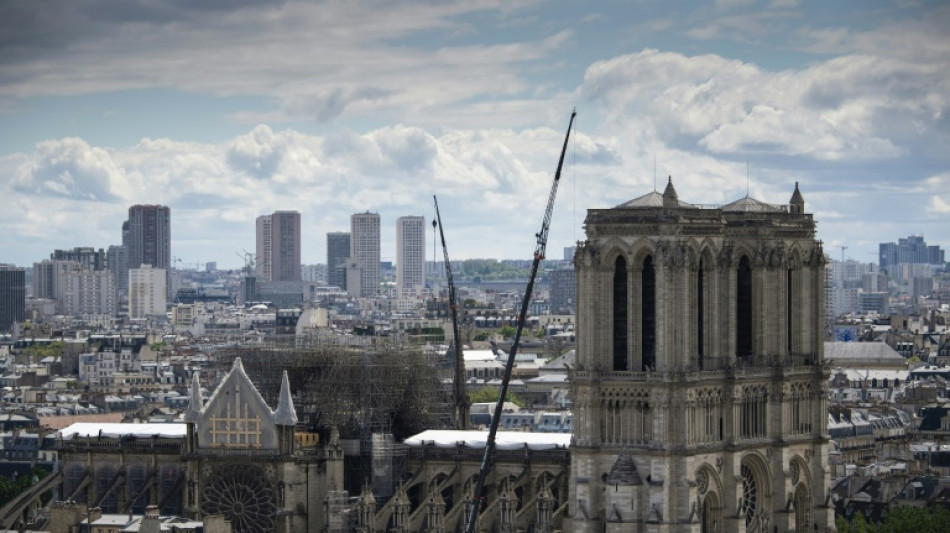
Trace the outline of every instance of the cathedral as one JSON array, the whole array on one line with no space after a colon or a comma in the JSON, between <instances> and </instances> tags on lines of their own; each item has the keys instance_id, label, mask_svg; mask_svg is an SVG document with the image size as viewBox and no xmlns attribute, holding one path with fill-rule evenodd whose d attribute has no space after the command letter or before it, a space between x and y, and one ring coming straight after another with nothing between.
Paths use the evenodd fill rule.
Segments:
<instances>
[{"instance_id":1,"label":"cathedral","mask_svg":"<svg viewBox=\"0 0 950 533\"><path fill-rule=\"evenodd\" d=\"M827 462L826 400L829 373L823 362L822 328L824 257L812 215L805 213L804 200L797 184L788 204L770 204L747 197L716 208L681 202L671 180L662 194L655 191L609 209L589 209L585 222L587 240L579 244L574 258L577 283L577 360L571 377L574 420L568 511L563 530L577 532L821 532L833 527L833 510L828 504L829 472Z\"/></svg>"},{"instance_id":2,"label":"cathedral","mask_svg":"<svg viewBox=\"0 0 950 533\"><path fill-rule=\"evenodd\" d=\"M590 209L585 222L587 240L578 244L574 260L577 299L576 360L570 371L574 435L511 433L494 454L477 531L715 533L738 532L777 533L833 530L833 508L829 506L827 407L829 372L822 355L824 254L797 184L787 204L770 204L747 197L716 208L681 202L671 180L663 193L653 192L610 209ZM163 513L199 518L223 517L238 532L447 532L461 529L479 470L485 432L424 432L393 448L386 461L373 461L373 477L365 479L362 490L345 490L347 444L334 431L323 443L298 420L287 375L284 371L275 409L268 406L238 359L205 402L196 377L190 387L190 403L179 424L76 424L60 432L61 500L107 513L141 513L153 505Z\"/></svg>"},{"instance_id":3,"label":"cathedral","mask_svg":"<svg viewBox=\"0 0 950 533\"><path fill-rule=\"evenodd\" d=\"M153 505L163 514L200 518L219 516L226 518L235 532L266 532L321 531L326 527L325 504L332 491L342 491L343 452L337 440L318 445L317 435L294 430L298 422L286 373L283 374L278 405L272 411L248 377L239 357L206 402L202 399L197 375L190 386L190 404L184 414L184 423L154 424L117 424L77 423L62 430L59 446L63 475L61 493L65 501L82 503L106 513L143 513L148 505Z\"/></svg>"}]
</instances>

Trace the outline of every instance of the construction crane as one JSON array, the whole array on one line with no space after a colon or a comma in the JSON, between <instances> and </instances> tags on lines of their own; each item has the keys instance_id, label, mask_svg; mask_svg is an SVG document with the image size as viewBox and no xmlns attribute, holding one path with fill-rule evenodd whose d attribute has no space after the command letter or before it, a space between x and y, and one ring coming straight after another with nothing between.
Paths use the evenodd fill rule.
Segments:
<instances>
[{"instance_id":1,"label":"construction crane","mask_svg":"<svg viewBox=\"0 0 950 533\"><path fill-rule=\"evenodd\" d=\"M465 533L473 533L481 507L481 493L490 467L492 455L495 447L495 439L506 396L516 354L530 302L537 273L540 263L545 257L547 238L561 172L573 122L576 115L576 110L571 113L569 124L555 174L541 228L536 235L537 242L531 270L518 319L515 335L508 357L497 402L492 417L483 457L471 502Z\"/></svg>"},{"instance_id":2,"label":"construction crane","mask_svg":"<svg viewBox=\"0 0 950 533\"><path fill-rule=\"evenodd\" d=\"M835 247L840 248L841 252L841 262L844 263L845 261L845 252L848 248L848 246L844 245L837 245L833 247Z\"/></svg>"},{"instance_id":3,"label":"construction crane","mask_svg":"<svg viewBox=\"0 0 950 533\"><path fill-rule=\"evenodd\" d=\"M444 233L436 196L433 195L437 221L433 219L433 225L438 225L441 241L448 284L449 302L453 332L454 360L455 365L453 398L455 410L455 423L456 429L463 430L468 429L469 409L471 403L466 392L465 381L465 369L463 351L459 334L458 317L459 306L457 301L450 261L445 240Z\"/></svg>"},{"instance_id":4,"label":"construction crane","mask_svg":"<svg viewBox=\"0 0 950 533\"><path fill-rule=\"evenodd\" d=\"M255 254L251 253L244 249L243 253L235 252L237 256L243 259L244 263L243 271L246 275L250 275L254 271L255 265Z\"/></svg>"}]
</instances>

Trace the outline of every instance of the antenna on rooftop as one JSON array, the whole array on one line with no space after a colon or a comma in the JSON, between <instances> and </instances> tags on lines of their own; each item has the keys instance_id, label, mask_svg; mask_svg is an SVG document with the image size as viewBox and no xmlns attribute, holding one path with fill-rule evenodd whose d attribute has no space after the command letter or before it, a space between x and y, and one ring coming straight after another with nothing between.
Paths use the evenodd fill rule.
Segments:
<instances>
[{"instance_id":1,"label":"antenna on rooftop","mask_svg":"<svg viewBox=\"0 0 950 533\"><path fill-rule=\"evenodd\" d=\"M656 156L654 153L654 174L653 178L654 184L654 191L655 193L657 189L656 184Z\"/></svg>"},{"instance_id":2,"label":"antenna on rooftop","mask_svg":"<svg viewBox=\"0 0 950 533\"><path fill-rule=\"evenodd\" d=\"M749 164L748 160L746 161L747 165L747 192L746 196L748 199L749 195L750 186L749 169Z\"/></svg>"}]
</instances>

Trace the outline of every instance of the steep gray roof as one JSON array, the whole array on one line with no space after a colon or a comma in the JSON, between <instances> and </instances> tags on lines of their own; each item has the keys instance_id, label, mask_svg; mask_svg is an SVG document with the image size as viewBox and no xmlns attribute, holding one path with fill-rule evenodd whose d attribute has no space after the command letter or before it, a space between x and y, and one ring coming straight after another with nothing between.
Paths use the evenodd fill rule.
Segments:
<instances>
[{"instance_id":1,"label":"steep gray roof","mask_svg":"<svg viewBox=\"0 0 950 533\"><path fill-rule=\"evenodd\" d=\"M887 344L882 342L824 342L824 349L825 359L830 362L837 361L845 362L859 360L876 360L881 362L894 363L902 363L906 362L902 356Z\"/></svg>"},{"instance_id":2,"label":"steep gray roof","mask_svg":"<svg viewBox=\"0 0 950 533\"><path fill-rule=\"evenodd\" d=\"M747 196L743 198L722 206L722 211L727 212L781 212L784 210L779 207Z\"/></svg>"},{"instance_id":3,"label":"steep gray roof","mask_svg":"<svg viewBox=\"0 0 950 533\"><path fill-rule=\"evenodd\" d=\"M566 370L567 366L574 367L576 356L576 350L571 350L566 353L552 360L541 367L544 370Z\"/></svg>"},{"instance_id":4,"label":"steep gray roof","mask_svg":"<svg viewBox=\"0 0 950 533\"><path fill-rule=\"evenodd\" d=\"M615 206L615 208L639 208L662 207L664 206L664 195L656 191L651 192L624 203ZM695 208L695 205L684 202L677 199L673 199L677 207L684 208Z\"/></svg>"}]
</instances>

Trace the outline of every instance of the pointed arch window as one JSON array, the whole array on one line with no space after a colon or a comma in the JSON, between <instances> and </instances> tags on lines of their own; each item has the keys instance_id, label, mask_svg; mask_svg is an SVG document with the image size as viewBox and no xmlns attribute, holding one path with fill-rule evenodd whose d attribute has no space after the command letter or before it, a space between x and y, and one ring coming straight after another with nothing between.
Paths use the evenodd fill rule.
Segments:
<instances>
[{"instance_id":1,"label":"pointed arch window","mask_svg":"<svg viewBox=\"0 0 950 533\"><path fill-rule=\"evenodd\" d=\"M786 282L786 352L790 355L793 351L793 299L794 295L793 290L793 269L787 269Z\"/></svg>"},{"instance_id":2,"label":"pointed arch window","mask_svg":"<svg viewBox=\"0 0 950 533\"><path fill-rule=\"evenodd\" d=\"M647 370L655 367L656 359L656 290L654 262L652 256L647 256L644 260L641 275L641 339L642 369Z\"/></svg>"},{"instance_id":3,"label":"pointed arch window","mask_svg":"<svg viewBox=\"0 0 950 533\"><path fill-rule=\"evenodd\" d=\"M696 279L697 308L696 311L696 334L698 365L699 369L703 369L704 357L704 288L704 263L701 258L699 261Z\"/></svg>"},{"instance_id":4,"label":"pointed arch window","mask_svg":"<svg viewBox=\"0 0 950 533\"><path fill-rule=\"evenodd\" d=\"M628 370L627 360L628 356L628 281L626 260L622 257L618 257L615 264L613 287L613 370L618 371Z\"/></svg>"},{"instance_id":5,"label":"pointed arch window","mask_svg":"<svg viewBox=\"0 0 950 533\"><path fill-rule=\"evenodd\" d=\"M736 357L745 357L752 354L752 305L753 301L752 272L751 265L748 257L744 256L740 259L737 274L736 301Z\"/></svg>"}]
</instances>

